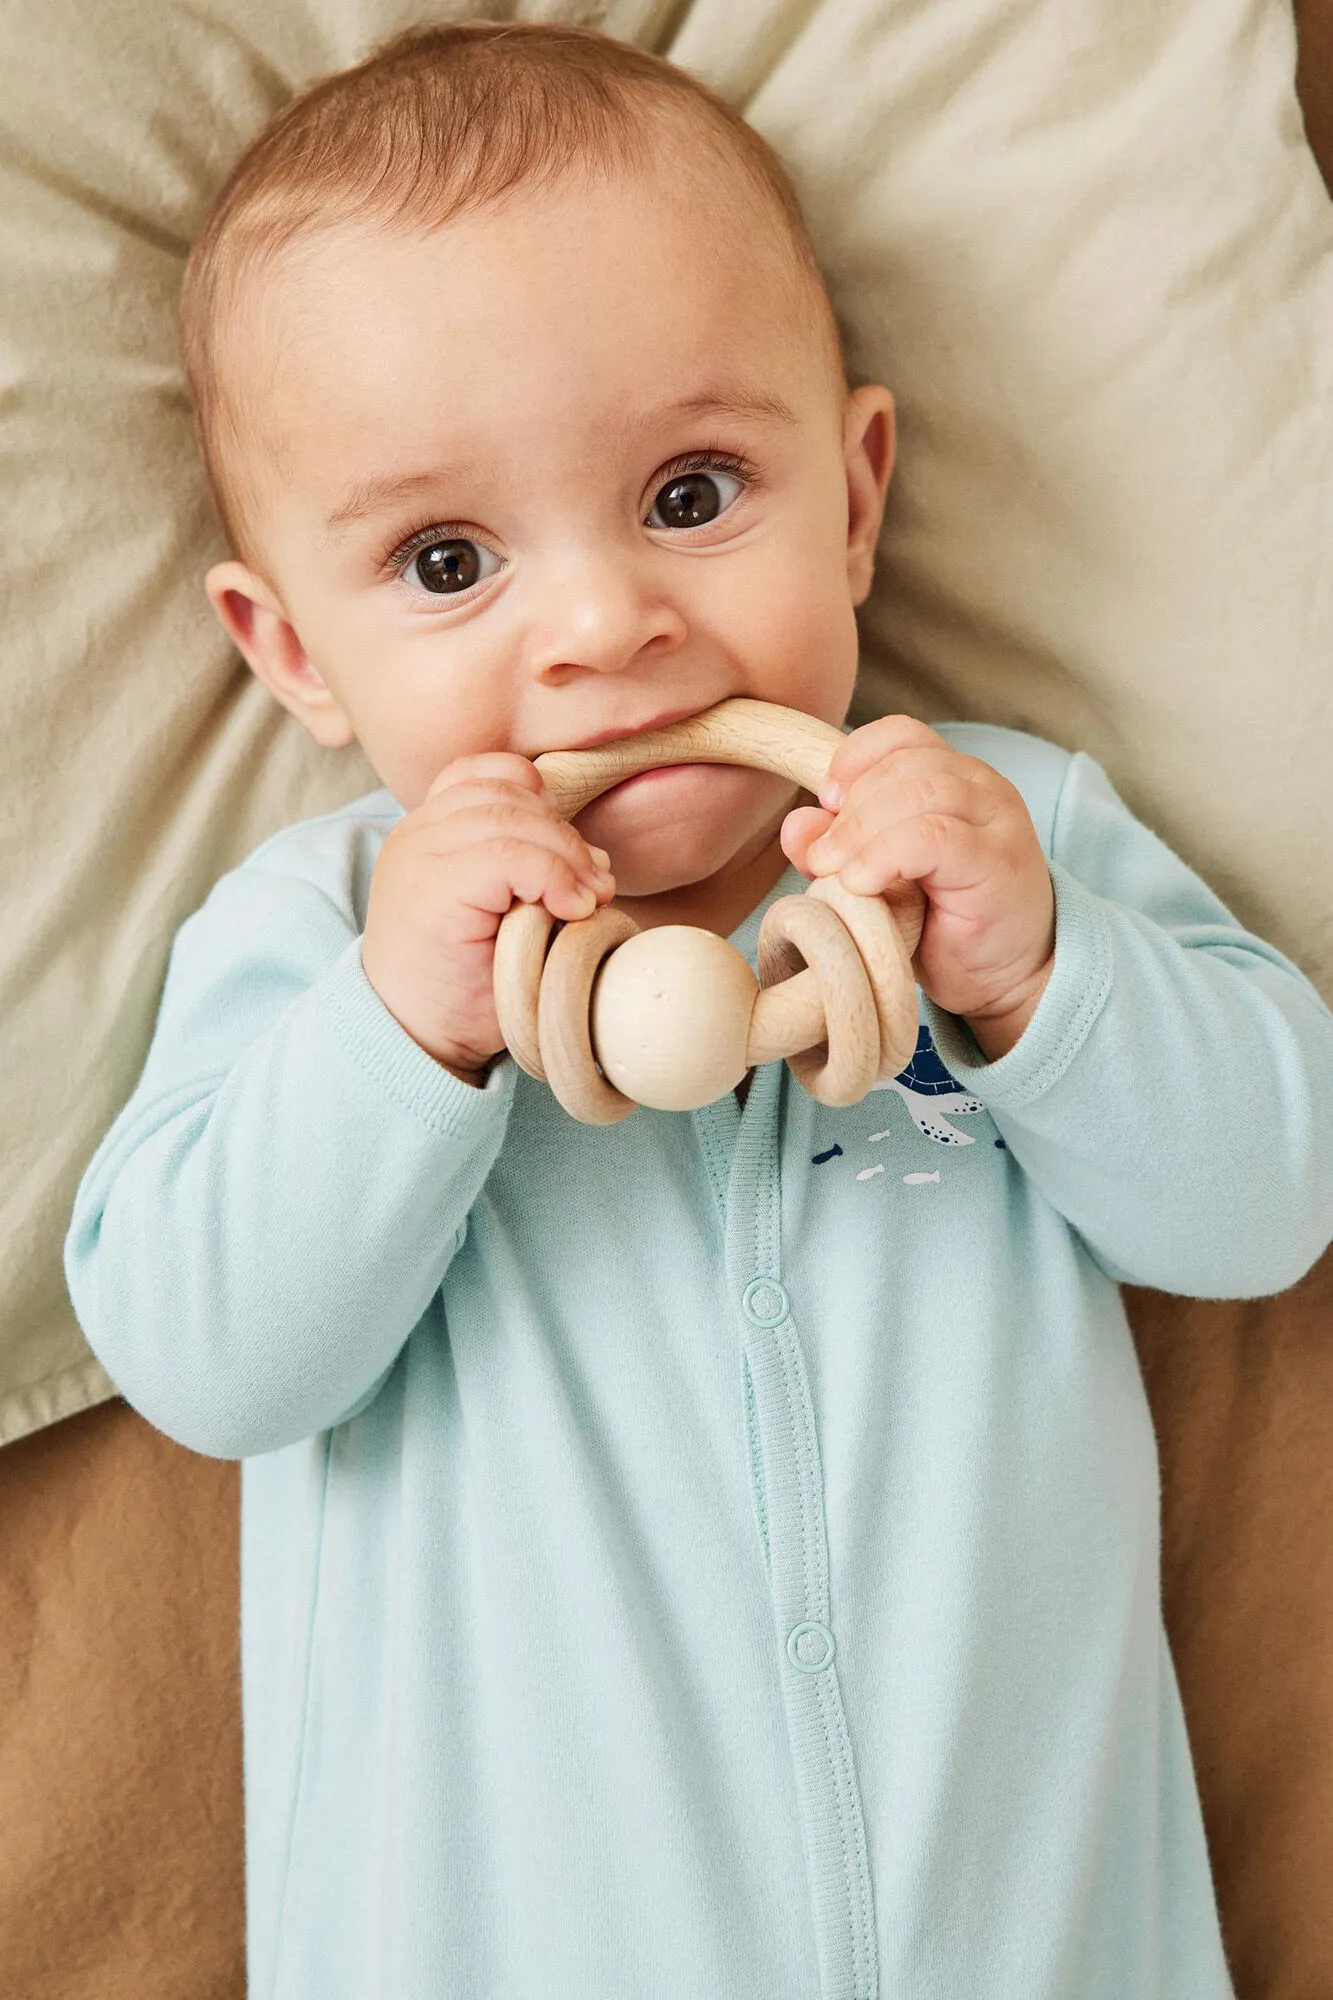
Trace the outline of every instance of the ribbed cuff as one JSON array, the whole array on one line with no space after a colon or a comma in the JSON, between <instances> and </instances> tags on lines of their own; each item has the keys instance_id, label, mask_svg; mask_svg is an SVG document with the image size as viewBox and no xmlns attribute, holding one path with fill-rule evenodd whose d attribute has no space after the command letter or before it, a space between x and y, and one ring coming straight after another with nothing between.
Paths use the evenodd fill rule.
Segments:
<instances>
[{"instance_id":1,"label":"ribbed cuff","mask_svg":"<svg viewBox=\"0 0 1333 2000\"><path fill-rule=\"evenodd\" d=\"M1035 1100L1059 1080L1079 1052L1106 1001L1111 986L1113 957L1110 927L1103 902L1056 863L1048 864L1056 898L1056 942L1051 976L1029 1023L1013 1048L992 1063L979 1059L979 1047L964 1022L923 996L923 1008L938 1054L956 1080L990 1107L1018 1109Z\"/></svg>"},{"instance_id":2,"label":"ribbed cuff","mask_svg":"<svg viewBox=\"0 0 1333 2000\"><path fill-rule=\"evenodd\" d=\"M392 1102L430 1130L453 1139L468 1139L507 1114L516 1082L517 1065L505 1054L495 1062L482 1088L465 1083L423 1050L388 1010L364 973L359 937L353 941L318 982L318 996L331 1035L353 1063L376 1082Z\"/></svg>"}]
</instances>

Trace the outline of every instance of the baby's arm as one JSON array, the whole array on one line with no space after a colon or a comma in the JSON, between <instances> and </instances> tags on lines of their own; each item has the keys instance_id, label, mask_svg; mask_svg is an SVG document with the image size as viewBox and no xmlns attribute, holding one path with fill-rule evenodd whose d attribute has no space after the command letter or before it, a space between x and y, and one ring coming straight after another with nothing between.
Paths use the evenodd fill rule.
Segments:
<instances>
[{"instance_id":1,"label":"baby's arm","mask_svg":"<svg viewBox=\"0 0 1333 2000\"><path fill-rule=\"evenodd\" d=\"M1022 1039L999 1061L986 1063L960 1022L927 1003L935 1043L962 1086L982 1097L1017 1161L1080 1233L1109 1276L1201 1297L1246 1297L1278 1291L1302 1277L1333 1237L1333 1017L1295 965L1241 927L1204 883L1123 805L1097 763L1080 754L1067 762L1049 837L1057 906L1057 945L1050 979Z\"/></svg>"},{"instance_id":2,"label":"baby's arm","mask_svg":"<svg viewBox=\"0 0 1333 2000\"><path fill-rule=\"evenodd\" d=\"M838 867L849 889L876 890L900 872L922 883L928 910L916 966L935 1043L960 1085L985 1102L1016 1159L1114 1277L1206 1297L1251 1296L1281 1289L1306 1272L1333 1235L1333 1018L1297 968L1240 926L1202 881L1126 810L1097 764L1016 732L953 724L946 737L907 717L887 717L849 735L830 768L846 794L789 816L783 842L795 861L819 874Z\"/></svg>"},{"instance_id":3,"label":"baby's arm","mask_svg":"<svg viewBox=\"0 0 1333 2000\"><path fill-rule=\"evenodd\" d=\"M93 1158L80 1187L66 1244L67 1283L86 1336L123 1394L149 1421L190 1448L226 1458L267 1451L338 1422L375 1389L438 1288L504 1133L513 1073L495 1072L484 1090L463 1083L416 1046L367 983L351 913L313 882L251 863L224 879L176 937L153 1044L135 1093Z\"/></svg>"},{"instance_id":4,"label":"baby's arm","mask_svg":"<svg viewBox=\"0 0 1333 2000\"><path fill-rule=\"evenodd\" d=\"M439 1286L503 1137L516 1078L512 1063L483 1075L500 1042L490 987L494 934L514 895L543 900L556 916L583 915L611 890L581 836L561 821L530 762L507 756L456 760L385 838L370 879L365 935L358 935L351 884L365 860L336 843L358 837L346 819L303 828L299 852L278 839L221 882L176 938L150 1055L133 1097L94 1156L79 1191L65 1249L67 1281L85 1334L121 1391L153 1424L192 1448L223 1457L263 1453L346 1420L375 1393Z\"/></svg>"}]
</instances>

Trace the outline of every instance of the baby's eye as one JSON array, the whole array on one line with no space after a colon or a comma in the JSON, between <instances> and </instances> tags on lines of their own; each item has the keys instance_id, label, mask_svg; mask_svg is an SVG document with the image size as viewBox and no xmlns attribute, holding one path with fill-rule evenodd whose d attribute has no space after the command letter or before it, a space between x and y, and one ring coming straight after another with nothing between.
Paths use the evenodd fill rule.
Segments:
<instances>
[{"instance_id":1,"label":"baby's eye","mask_svg":"<svg viewBox=\"0 0 1333 2000\"><path fill-rule=\"evenodd\" d=\"M746 483L735 474L715 468L678 474L660 487L645 525L658 528L683 529L706 524L730 507Z\"/></svg>"},{"instance_id":2,"label":"baby's eye","mask_svg":"<svg viewBox=\"0 0 1333 2000\"><path fill-rule=\"evenodd\" d=\"M419 548L408 564L405 573L416 578L425 589L436 594L457 594L469 589L480 580L493 574L501 567L500 559L489 549L473 541L464 539L449 539L429 543Z\"/></svg>"}]
</instances>

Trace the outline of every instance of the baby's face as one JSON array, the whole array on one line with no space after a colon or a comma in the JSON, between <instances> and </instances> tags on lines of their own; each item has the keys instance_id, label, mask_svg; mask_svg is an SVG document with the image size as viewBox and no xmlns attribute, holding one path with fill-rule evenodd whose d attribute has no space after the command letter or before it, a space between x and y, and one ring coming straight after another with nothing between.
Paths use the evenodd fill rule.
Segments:
<instances>
[{"instance_id":1,"label":"baby's face","mask_svg":"<svg viewBox=\"0 0 1333 2000\"><path fill-rule=\"evenodd\" d=\"M453 758L499 748L529 756L643 730L734 696L756 697L841 723L850 701L858 655L853 606L865 595L892 452L892 404L885 390L844 391L823 351L777 233L754 212L747 226L693 187L671 192L647 177L527 194L425 235L349 226L290 253L235 350L253 412L245 475L256 495L250 518L266 577L228 562L209 574L210 595L261 676L325 744L359 740L382 780L409 811ZM685 766L618 788L578 816L587 838L609 850L622 894L647 895L699 880L770 839L795 794L787 780L725 767Z\"/></svg>"}]
</instances>

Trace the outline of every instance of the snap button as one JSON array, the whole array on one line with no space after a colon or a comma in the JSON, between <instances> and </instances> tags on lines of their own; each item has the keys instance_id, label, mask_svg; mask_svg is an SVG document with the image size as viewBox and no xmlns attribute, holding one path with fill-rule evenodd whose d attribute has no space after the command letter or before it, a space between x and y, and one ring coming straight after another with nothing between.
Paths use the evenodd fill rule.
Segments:
<instances>
[{"instance_id":1,"label":"snap button","mask_svg":"<svg viewBox=\"0 0 1333 2000\"><path fill-rule=\"evenodd\" d=\"M808 1622L797 1626L790 1634L787 1643L787 1652L794 1666L805 1673L817 1673L827 1667L833 1660L835 1649L834 1637L826 1626L818 1622Z\"/></svg>"},{"instance_id":2,"label":"snap button","mask_svg":"<svg viewBox=\"0 0 1333 2000\"><path fill-rule=\"evenodd\" d=\"M752 1279L742 1294L742 1306L746 1316L753 1324L762 1327L770 1327L778 1324L789 1316L790 1302L785 1288L777 1279L762 1276Z\"/></svg>"}]
</instances>

